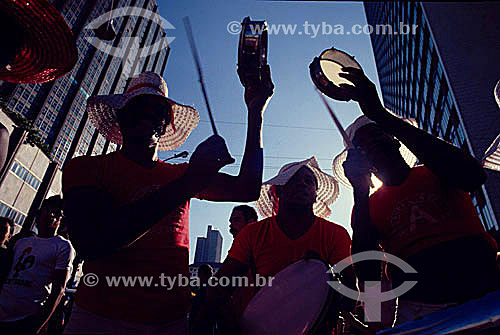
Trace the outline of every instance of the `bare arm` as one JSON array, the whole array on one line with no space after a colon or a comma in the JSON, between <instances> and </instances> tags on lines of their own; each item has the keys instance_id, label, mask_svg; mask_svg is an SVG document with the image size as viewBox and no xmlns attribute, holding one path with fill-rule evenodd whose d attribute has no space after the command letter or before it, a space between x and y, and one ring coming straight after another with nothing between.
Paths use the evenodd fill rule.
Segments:
<instances>
[{"instance_id":1,"label":"bare arm","mask_svg":"<svg viewBox=\"0 0 500 335\"><path fill-rule=\"evenodd\" d=\"M245 149L240 170L238 176L232 176L222 173L218 174L210 185L199 197L213 201L224 201L247 202L257 200L260 194L260 190L262 182L263 162L262 128L263 114L268 103L273 93L274 86L271 79L270 69L267 67L261 82L245 89L245 100L248 110L248 124Z\"/></svg>"},{"instance_id":2,"label":"bare arm","mask_svg":"<svg viewBox=\"0 0 500 335\"><path fill-rule=\"evenodd\" d=\"M375 227L371 224L369 203L370 175L370 165L364 156L358 150L350 149L346 160L343 165L346 176L353 187L354 203L351 221L351 226L353 230L351 254L354 254L366 251L378 250L378 235ZM378 281L380 278L380 263L377 261L364 261L354 265L356 274L360 281Z\"/></svg>"},{"instance_id":3,"label":"bare arm","mask_svg":"<svg viewBox=\"0 0 500 335\"><path fill-rule=\"evenodd\" d=\"M430 169L444 184L461 189L468 192L472 192L483 184L486 180L486 175L478 160L460 149L411 125L388 112L383 106L379 99L374 85L364 74L360 69L346 68L347 74L339 75L353 82L354 86L342 84L344 88L350 90L354 100L359 102L362 112L386 131L396 137L410 149L424 165Z\"/></svg>"},{"instance_id":4,"label":"bare arm","mask_svg":"<svg viewBox=\"0 0 500 335\"><path fill-rule=\"evenodd\" d=\"M70 274L68 270L60 269L55 271L54 275L54 279L52 282L52 287L51 292L45 303L42 308L39 315L40 325L39 329L43 328L45 324L49 321L53 313L59 304L64 294L65 284L68 279Z\"/></svg>"}]
</instances>

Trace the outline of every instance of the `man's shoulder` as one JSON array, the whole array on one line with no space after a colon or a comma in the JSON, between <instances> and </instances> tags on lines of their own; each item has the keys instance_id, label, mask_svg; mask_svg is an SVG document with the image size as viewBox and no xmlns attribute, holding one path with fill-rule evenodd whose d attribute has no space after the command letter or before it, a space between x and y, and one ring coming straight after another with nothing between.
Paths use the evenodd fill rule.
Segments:
<instances>
[{"instance_id":1,"label":"man's shoulder","mask_svg":"<svg viewBox=\"0 0 500 335\"><path fill-rule=\"evenodd\" d=\"M240 233L244 231L245 231L245 234L253 235L267 229L272 222L273 218L269 217L256 222L250 223L245 226Z\"/></svg>"},{"instance_id":2,"label":"man's shoulder","mask_svg":"<svg viewBox=\"0 0 500 335\"><path fill-rule=\"evenodd\" d=\"M320 217L317 217L317 222L321 225L327 229L336 233L345 234L349 235L348 234L347 229L341 225L328 220Z\"/></svg>"},{"instance_id":3,"label":"man's shoulder","mask_svg":"<svg viewBox=\"0 0 500 335\"><path fill-rule=\"evenodd\" d=\"M118 155L118 151L102 155L90 156L80 156L73 158L66 163L64 167L64 171L72 168L84 166L98 166L99 163L115 159Z\"/></svg>"},{"instance_id":4,"label":"man's shoulder","mask_svg":"<svg viewBox=\"0 0 500 335\"><path fill-rule=\"evenodd\" d=\"M64 247L67 247L74 250L74 249L70 240L60 235L57 235L55 238L56 243Z\"/></svg>"}]
</instances>

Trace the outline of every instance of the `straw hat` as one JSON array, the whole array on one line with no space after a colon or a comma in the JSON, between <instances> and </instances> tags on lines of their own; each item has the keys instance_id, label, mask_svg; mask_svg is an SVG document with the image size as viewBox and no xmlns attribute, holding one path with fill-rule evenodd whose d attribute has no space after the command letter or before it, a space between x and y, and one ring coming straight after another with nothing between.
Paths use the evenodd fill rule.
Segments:
<instances>
[{"instance_id":1,"label":"straw hat","mask_svg":"<svg viewBox=\"0 0 500 335\"><path fill-rule=\"evenodd\" d=\"M343 165L347 158L348 148L349 150L348 144L344 142L345 149L339 154L334 158L332 166L333 170L333 176L341 183L349 188L353 188L345 175ZM346 133L351 141L352 141L355 135L356 131L362 127L376 122L371 120L367 117L363 115L355 120L346 130ZM400 152L407 164L411 167L415 165L417 158L403 143L401 143ZM405 121L415 126L416 126L416 122L413 120L401 118Z\"/></svg>"},{"instance_id":2,"label":"straw hat","mask_svg":"<svg viewBox=\"0 0 500 335\"><path fill-rule=\"evenodd\" d=\"M116 114L117 110L121 109L133 98L139 95L153 95L160 96L167 100L172 108L172 119L170 123L166 128L166 132L159 140L159 151L165 151L172 150L177 148L183 144L189 135L196 127L199 121L199 115L196 109L189 106L179 104L168 98L168 90L165 80L158 74L151 72L143 72L136 77L132 78L127 90L124 94L115 94L90 97L87 101L87 112L92 123L105 138L117 144L121 145L123 141Z\"/></svg>"},{"instance_id":3,"label":"straw hat","mask_svg":"<svg viewBox=\"0 0 500 335\"><path fill-rule=\"evenodd\" d=\"M483 157L482 162L483 167L493 170L500 171L500 133L493 142L488 148L485 153ZM500 109L500 79L496 85L494 89L494 93L495 99Z\"/></svg>"},{"instance_id":4,"label":"straw hat","mask_svg":"<svg viewBox=\"0 0 500 335\"><path fill-rule=\"evenodd\" d=\"M24 44L10 65L0 70L0 80L16 83L43 83L56 79L70 71L76 63L78 56L75 39L69 27L57 9L46 0L1 0L0 5L0 12L13 20L22 31L24 38ZM16 24L11 28L16 29Z\"/></svg>"},{"instance_id":5,"label":"straw hat","mask_svg":"<svg viewBox=\"0 0 500 335\"><path fill-rule=\"evenodd\" d=\"M328 207L337 199L339 192L339 187L337 181L331 176L321 171L316 159L314 156L306 160L298 162L289 163L283 166L279 171L278 175L265 182L261 188L261 193L259 198L255 203L256 207L263 218L271 217L276 215L278 206L279 199L276 195L274 185L285 185L298 170L304 166L308 167L314 174L318 183L317 196L316 201L313 206L314 215L325 218L329 216L331 211Z\"/></svg>"}]
</instances>

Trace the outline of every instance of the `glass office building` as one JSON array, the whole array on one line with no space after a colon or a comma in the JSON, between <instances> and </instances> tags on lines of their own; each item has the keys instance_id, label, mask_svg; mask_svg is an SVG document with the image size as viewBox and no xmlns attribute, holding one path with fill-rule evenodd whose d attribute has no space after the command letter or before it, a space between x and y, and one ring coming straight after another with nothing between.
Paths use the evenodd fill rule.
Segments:
<instances>
[{"instance_id":1,"label":"glass office building","mask_svg":"<svg viewBox=\"0 0 500 335\"><path fill-rule=\"evenodd\" d=\"M375 28L390 25L390 29L379 29L370 35L385 106L399 115L416 119L420 128L447 141L481 159L484 152L500 130L500 113L493 97L493 87L500 77L498 32L500 19L500 8L498 4L490 3L473 4L409 2L366 2L364 6L368 24ZM490 231L498 231L500 219L500 173L488 171L488 180L484 187L473 194L473 202L486 229Z\"/></svg>"}]
</instances>

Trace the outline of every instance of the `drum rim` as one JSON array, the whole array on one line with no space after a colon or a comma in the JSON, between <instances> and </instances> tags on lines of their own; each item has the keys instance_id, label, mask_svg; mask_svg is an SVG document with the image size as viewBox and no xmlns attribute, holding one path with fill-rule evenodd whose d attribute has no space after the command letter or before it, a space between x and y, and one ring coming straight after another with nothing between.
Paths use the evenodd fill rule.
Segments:
<instances>
[{"instance_id":1,"label":"drum rim","mask_svg":"<svg viewBox=\"0 0 500 335\"><path fill-rule=\"evenodd\" d=\"M322 58L326 52L331 51L343 54L349 57L352 61L356 63L358 67L362 70L361 66L353 56L342 50L337 49L334 47L327 49L323 50L319 56L314 58L312 62L309 66L310 70L310 76L315 86L323 93L329 97L336 100L343 101L348 101L352 98L346 94L345 90L338 86L328 79L321 66L320 61L324 60L327 61L331 61L336 63L343 67L344 65L334 60L326 58ZM328 84L323 86L321 83L320 78L324 79Z\"/></svg>"}]
</instances>

